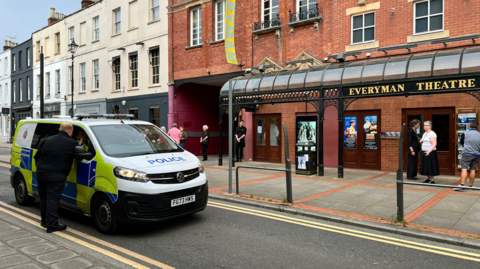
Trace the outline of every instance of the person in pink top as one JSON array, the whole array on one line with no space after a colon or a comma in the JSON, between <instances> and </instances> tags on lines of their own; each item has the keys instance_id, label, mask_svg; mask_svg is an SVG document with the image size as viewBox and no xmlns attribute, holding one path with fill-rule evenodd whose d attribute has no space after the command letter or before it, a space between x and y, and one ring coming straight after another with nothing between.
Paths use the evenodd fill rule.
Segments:
<instances>
[{"instance_id":1,"label":"person in pink top","mask_svg":"<svg viewBox=\"0 0 480 269\"><path fill-rule=\"evenodd\" d=\"M180 143L181 133L181 131L177 128L177 124L175 123L173 123L173 127L169 130L167 134L178 144Z\"/></svg>"}]
</instances>

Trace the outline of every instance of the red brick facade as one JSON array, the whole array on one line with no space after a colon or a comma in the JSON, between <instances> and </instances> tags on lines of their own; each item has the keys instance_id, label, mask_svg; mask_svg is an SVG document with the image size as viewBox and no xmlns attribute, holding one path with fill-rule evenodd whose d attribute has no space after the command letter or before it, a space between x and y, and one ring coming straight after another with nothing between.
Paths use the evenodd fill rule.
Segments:
<instances>
[{"instance_id":1,"label":"red brick facade","mask_svg":"<svg viewBox=\"0 0 480 269\"><path fill-rule=\"evenodd\" d=\"M362 14L361 9L375 12L375 39L379 48L416 42L419 46L408 51L404 49L390 51L386 54L380 51L369 51L370 55L363 53L356 57L348 56L345 61L373 59L475 46L471 40L448 43L446 49L444 44L431 45L429 41L443 37L453 37L480 33L480 1L452 0L443 0L443 31L437 32L436 36L431 35L419 36L414 36L414 4L420 1L402 0L389 0L383 1L367 0L365 6L359 6L359 0L318 1L319 13L323 16L317 31L313 23L294 28L293 35L289 26L289 10L295 13L297 0L280 0L278 8L282 27L279 38L272 32L259 35L257 40L252 33L255 22L261 21L261 0L243 1L237 0L235 23L235 37L237 57L244 67L227 64L225 54L224 43L210 44L214 37L215 10L213 1L191 1L171 0L169 17L171 50L170 55L170 73L171 81L188 78L208 76L207 69L211 75L235 72L258 65L266 56L284 68L285 62L293 60L297 55L304 51L321 61L329 55L346 52L347 48L353 51L359 49L351 45L352 15ZM427 97L393 97L359 100L349 106L348 110L381 110L382 129L390 131L400 131L402 119L402 109L438 107L478 107L480 102L473 97L465 94L446 94ZM336 110L330 106L325 113L324 131L325 155L325 166L337 167L338 120ZM287 125L290 137L290 156L293 160L294 152L295 116L305 112L305 103L291 104L262 105L256 114L282 114L282 119ZM188 50L184 47L190 46L190 10L195 5L202 5L202 47ZM398 163L396 146L399 140L384 140L382 144L382 160L381 169L385 171L395 171ZM312 106L308 105L308 113L317 113ZM256 124L246 122L247 126L253 130ZM246 147L253 147L254 139Z\"/></svg>"}]
</instances>

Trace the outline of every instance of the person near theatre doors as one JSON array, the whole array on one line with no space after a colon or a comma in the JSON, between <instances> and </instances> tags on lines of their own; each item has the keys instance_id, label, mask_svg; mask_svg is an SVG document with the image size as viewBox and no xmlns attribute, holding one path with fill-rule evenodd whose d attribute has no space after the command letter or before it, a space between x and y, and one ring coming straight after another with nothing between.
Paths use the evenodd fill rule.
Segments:
<instances>
[{"instance_id":1,"label":"person near theatre doors","mask_svg":"<svg viewBox=\"0 0 480 269\"><path fill-rule=\"evenodd\" d=\"M64 225L60 225L58 221L58 208L67 177L70 172L74 159L74 155L75 147L80 144L71 138L74 130L72 124L68 122L64 122L60 126L58 134L47 138L39 145L36 155L34 157L37 166L36 175L40 199L41 217L41 226L47 228L46 232L51 233L57 231L65 230L68 226Z\"/></svg>"},{"instance_id":2,"label":"person near theatre doors","mask_svg":"<svg viewBox=\"0 0 480 269\"><path fill-rule=\"evenodd\" d=\"M183 149L185 146L185 144L188 137L186 132L183 126L180 126L181 135L180 140L180 144L179 144Z\"/></svg>"},{"instance_id":3,"label":"person near theatre doors","mask_svg":"<svg viewBox=\"0 0 480 269\"><path fill-rule=\"evenodd\" d=\"M432 121L424 121L424 128L425 132L423 135L422 140L419 142L422 143L422 158L420 170L420 174L428 177L423 183L435 184L434 180L434 176L440 175L439 168L437 152L436 148L437 142L437 137L436 133L432 129Z\"/></svg>"},{"instance_id":4,"label":"person near theatre doors","mask_svg":"<svg viewBox=\"0 0 480 269\"><path fill-rule=\"evenodd\" d=\"M478 121L470 121L470 129L461 134L460 143L464 148L461 158L461 183L458 188L454 188L454 191L460 191L464 190L465 183L468 175L470 180L469 183L469 187L473 187L473 185L475 178L476 169L479 163L480 159L480 132L477 131L478 125ZM467 170L471 170L468 174Z\"/></svg>"},{"instance_id":5,"label":"person near theatre doors","mask_svg":"<svg viewBox=\"0 0 480 269\"><path fill-rule=\"evenodd\" d=\"M245 146L245 139L247 131L247 128L242 125L244 125L244 121L242 119L239 123L239 126L236 128L235 133L235 137L237 141L236 146L236 162L242 162L243 156L243 150Z\"/></svg>"},{"instance_id":6,"label":"person near theatre doors","mask_svg":"<svg viewBox=\"0 0 480 269\"><path fill-rule=\"evenodd\" d=\"M204 161L208 160L207 159L207 149L208 147L210 134L208 130L208 126L206 125L204 125L203 128L202 137L201 135L200 143L202 144L203 160Z\"/></svg>"},{"instance_id":7,"label":"person near theatre doors","mask_svg":"<svg viewBox=\"0 0 480 269\"><path fill-rule=\"evenodd\" d=\"M167 134L178 144L180 143L181 133L181 131L177 128L177 124L175 123L173 123L173 127L169 130Z\"/></svg>"},{"instance_id":8,"label":"person near theatre doors","mask_svg":"<svg viewBox=\"0 0 480 269\"><path fill-rule=\"evenodd\" d=\"M418 166L418 152L420 148L416 130L420 127L420 121L414 118L410 124L407 135L408 145L407 143L408 149L408 154L407 175L407 179L412 180L418 180L417 176Z\"/></svg>"}]
</instances>

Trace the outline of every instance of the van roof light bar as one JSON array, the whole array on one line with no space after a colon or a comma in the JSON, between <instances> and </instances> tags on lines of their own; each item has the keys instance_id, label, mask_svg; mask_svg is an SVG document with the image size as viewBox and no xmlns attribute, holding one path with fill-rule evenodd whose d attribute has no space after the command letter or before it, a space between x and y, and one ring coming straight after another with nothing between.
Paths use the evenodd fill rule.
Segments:
<instances>
[{"instance_id":1,"label":"van roof light bar","mask_svg":"<svg viewBox=\"0 0 480 269\"><path fill-rule=\"evenodd\" d=\"M80 113L75 115L75 119L81 120L85 118L103 118L122 119L131 119L129 120L135 119L135 116L132 114L84 114Z\"/></svg>"}]
</instances>

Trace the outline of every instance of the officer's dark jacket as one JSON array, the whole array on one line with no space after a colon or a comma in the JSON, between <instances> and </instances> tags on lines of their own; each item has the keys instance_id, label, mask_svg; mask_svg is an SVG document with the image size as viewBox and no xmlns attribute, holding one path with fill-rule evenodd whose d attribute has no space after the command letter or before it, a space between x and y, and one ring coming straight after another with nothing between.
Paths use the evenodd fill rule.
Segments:
<instances>
[{"instance_id":1,"label":"officer's dark jacket","mask_svg":"<svg viewBox=\"0 0 480 269\"><path fill-rule=\"evenodd\" d=\"M78 143L74 139L70 138L66 132L60 131L59 134L49 137L43 141L40 145L36 154L34 158L36 162L37 172L42 172L54 174L62 174L66 176L70 173L71 168L74 158L74 150Z\"/></svg>"}]
</instances>

